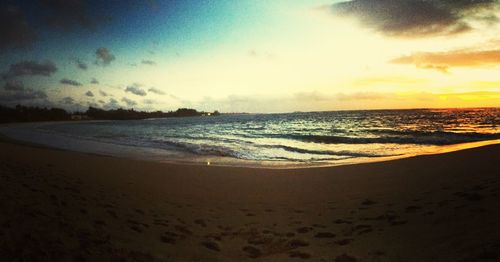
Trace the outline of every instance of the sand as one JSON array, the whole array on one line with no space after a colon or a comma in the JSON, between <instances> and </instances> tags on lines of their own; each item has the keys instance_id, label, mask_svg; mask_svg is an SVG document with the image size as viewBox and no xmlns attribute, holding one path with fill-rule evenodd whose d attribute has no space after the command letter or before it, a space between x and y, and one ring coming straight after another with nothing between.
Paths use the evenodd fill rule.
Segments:
<instances>
[{"instance_id":1,"label":"sand","mask_svg":"<svg viewBox=\"0 0 500 262\"><path fill-rule=\"evenodd\" d=\"M436 155L423 156L384 162L324 168L279 170L166 164L91 155L0 141L0 260L51 261L331 261L342 262L365 261L500 261L500 144Z\"/></svg>"}]
</instances>

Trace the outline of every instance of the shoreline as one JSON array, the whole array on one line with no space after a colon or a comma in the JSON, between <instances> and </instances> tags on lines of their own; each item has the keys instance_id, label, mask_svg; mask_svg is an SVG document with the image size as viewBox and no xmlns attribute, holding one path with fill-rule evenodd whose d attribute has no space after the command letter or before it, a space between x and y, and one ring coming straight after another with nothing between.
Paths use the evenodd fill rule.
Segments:
<instances>
[{"instance_id":1,"label":"shoreline","mask_svg":"<svg viewBox=\"0 0 500 262\"><path fill-rule=\"evenodd\" d=\"M500 144L500 139L488 140L436 146L432 150L428 150L418 153L409 153L400 155L372 157L360 157L335 160L335 162L325 161L306 161L268 160L255 160L241 159L233 157L202 155L198 155L191 153L184 153L180 154L166 149L143 147L138 147L130 145L124 145L78 138L67 135L55 133L46 133L65 138L82 144L91 143L98 145L103 145L108 148L103 152L98 152L90 147L84 149L66 148L57 145L43 144L39 142L27 141L21 139L10 137L1 133L0 141L5 140L15 143L66 151L76 152L93 155L122 158L127 159L171 164L203 166L238 167L262 169L297 169L322 168L370 163L384 162L420 156L440 154L489 145ZM36 126L63 122L51 122L42 122L2 124L0 128L4 127L8 128L20 126L36 127ZM134 154L138 149L144 152L141 154ZM73 123L73 121L67 121L63 123ZM98 120L92 122L104 122ZM46 132L37 131L41 134ZM80 121L83 123L89 121Z\"/></svg>"},{"instance_id":2,"label":"shoreline","mask_svg":"<svg viewBox=\"0 0 500 262\"><path fill-rule=\"evenodd\" d=\"M170 164L100 156L22 145L0 141L0 257L51 260L116 260L121 258L142 261L304 261L341 261L347 257L354 261L480 261L483 257L499 258L500 210L496 207L500 198L500 168L498 164L499 144L434 155L428 155L383 162L307 169L264 169Z\"/></svg>"}]
</instances>

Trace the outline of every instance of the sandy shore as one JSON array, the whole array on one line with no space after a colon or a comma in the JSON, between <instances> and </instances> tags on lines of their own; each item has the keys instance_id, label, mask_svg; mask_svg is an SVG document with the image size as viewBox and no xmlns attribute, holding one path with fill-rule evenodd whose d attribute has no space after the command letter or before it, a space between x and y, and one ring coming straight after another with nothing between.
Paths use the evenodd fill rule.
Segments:
<instances>
[{"instance_id":1,"label":"sandy shore","mask_svg":"<svg viewBox=\"0 0 500 262\"><path fill-rule=\"evenodd\" d=\"M286 261L294 260L351 262L356 261L500 261L500 144L437 155L422 156L385 162L325 168L279 170L164 164L90 155L4 142L0 142L0 257L2 261L18 260L69 261L237 261L245 260Z\"/></svg>"}]
</instances>

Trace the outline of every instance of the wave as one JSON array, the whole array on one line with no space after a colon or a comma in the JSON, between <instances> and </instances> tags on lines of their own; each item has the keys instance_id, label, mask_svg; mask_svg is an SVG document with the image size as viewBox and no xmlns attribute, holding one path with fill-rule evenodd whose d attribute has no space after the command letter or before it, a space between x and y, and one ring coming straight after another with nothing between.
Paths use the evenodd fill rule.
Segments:
<instances>
[{"instance_id":1,"label":"wave","mask_svg":"<svg viewBox=\"0 0 500 262\"><path fill-rule=\"evenodd\" d=\"M275 149L282 149L289 152L292 152L304 154L321 155L336 156L359 157L376 157L391 156L389 155L384 155L372 154L356 152L347 151L343 150L343 151L321 150L307 149L289 146L283 145L258 145L258 147L268 148Z\"/></svg>"},{"instance_id":2,"label":"wave","mask_svg":"<svg viewBox=\"0 0 500 262\"><path fill-rule=\"evenodd\" d=\"M386 132L385 135L374 137L351 137L339 136L317 135L289 134L268 134L267 136L271 138L279 138L295 140L306 142L320 143L325 144L389 144L407 144L430 145L447 145L461 143L489 140L500 139L500 134L468 133L455 133L439 131L431 132L412 131L408 132L394 131L378 131L379 134Z\"/></svg>"}]
</instances>

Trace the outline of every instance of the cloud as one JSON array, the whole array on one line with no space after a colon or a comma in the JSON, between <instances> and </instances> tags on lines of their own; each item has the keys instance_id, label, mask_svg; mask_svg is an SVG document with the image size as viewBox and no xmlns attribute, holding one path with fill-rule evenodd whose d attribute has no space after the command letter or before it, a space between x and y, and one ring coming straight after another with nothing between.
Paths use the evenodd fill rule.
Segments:
<instances>
[{"instance_id":1,"label":"cloud","mask_svg":"<svg viewBox=\"0 0 500 262\"><path fill-rule=\"evenodd\" d=\"M112 109L116 109L120 107L119 103L116 99L112 98L110 98L108 102L108 103L103 104L103 106L102 107L107 110Z\"/></svg>"},{"instance_id":2,"label":"cloud","mask_svg":"<svg viewBox=\"0 0 500 262\"><path fill-rule=\"evenodd\" d=\"M99 24L109 20L109 17L97 16L93 15L88 12L88 0L39 0L42 5L46 10L45 14L47 15L45 18L48 25L59 28L67 31L79 28L83 28L91 30L95 30Z\"/></svg>"},{"instance_id":3,"label":"cloud","mask_svg":"<svg viewBox=\"0 0 500 262\"><path fill-rule=\"evenodd\" d=\"M144 98L143 103L147 105L151 105L156 103L156 101L151 99L145 99Z\"/></svg>"},{"instance_id":4,"label":"cloud","mask_svg":"<svg viewBox=\"0 0 500 262\"><path fill-rule=\"evenodd\" d=\"M148 89L149 92L159 95L166 95L164 94L166 93L161 90L154 87L152 87Z\"/></svg>"},{"instance_id":5,"label":"cloud","mask_svg":"<svg viewBox=\"0 0 500 262\"><path fill-rule=\"evenodd\" d=\"M121 101L125 102L128 107L132 107L138 105L136 104L138 103L133 100L129 99L125 97L123 97Z\"/></svg>"},{"instance_id":6,"label":"cloud","mask_svg":"<svg viewBox=\"0 0 500 262\"><path fill-rule=\"evenodd\" d=\"M15 48L13 49L22 48L26 48L31 46L36 39L35 31L29 25L24 15L18 7L4 3L0 5L0 34L2 39L0 42L0 53L6 49Z\"/></svg>"},{"instance_id":7,"label":"cloud","mask_svg":"<svg viewBox=\"0 0 500 262\"><path fill-rule=\"evenodd\" d=\"M100 65L105 66L109 65L114 59L115 61L115 57L107 48L103 47L99 47L95 52L97 60L96 59L96 64Z\"/></svg>"},{"instance_id":8,"label":"cloud","mask_svg":"<svg viewBox=\"0 0 500 262\"><path fill-rule=\"evenodd\" d=\"M108 95L109 94L101 90L99 90L99 94L104 97L107 97Z\"/></svg>"},{"instance_id":9,"label":"cloud","mask_svg":"<svg viewBox=\"0 0 500 262\"><path fill-rule=\"evenodd\" d=\"M428 69L432 69L447 73L450 67L470 67L491 66L500 65L500 49L496 49L494 50L458 50L446 52L422 52L396 58L390 61L391 63L398 64L414 64L417 68Z\"/></svg>"},{"instance_id":10,"label":"cloud","mask_svg":"<svg viewBox=\"0 0 500 262\"><path fill-rule=\"evenodd\" d=\"M138 84L134 84L130 86L128 86L126 87L125 92L129 92L138 96L145 96L147 95L146 91L141 88L140 87Z\"/></svg>"},{"instance_id":11,"label":"cloud","mask_svg":"<svg viewBox=\"0 0 500 262\"><path fill-rule=\"evenodd\" d=\"M75 62L77 66L77 68L81 69L82 70L86 70L88 69L88 65L84 62L80 61L82 60L77 59Z\"/></svg>"},{"instance_id":12,"label":"cloud","mask_svg":"<svg viewBox=\"0 0 500 262\"><path fill-rule=\"evenodd\" d=\"M44 100L41 102L47 102L46 100L48 96L44 91L38 90L34 90L30 88L26 88L19 82L7 82L4 87L5 92L0 92L0 103L7 104L24 103L28 103L34 100L38 100L39 101Z\"/></svg>"},{"instance_id":13,"label":"cloud","mask_svg":"<svg viewBox=\"0 0 500 262\"><path fill-rule=\"evenodd\" d=\"M4 86L4 89L8 91L24 91L24 87L22 83L19 81L13 80L9 80L8 82L7 80Z\"/></svg>"},{"instance_id":14,"label":"cloud","mask_svg":"<svg viewBox=\"0 0 500 262\"><path fill-rule=\"evenodd\" d=\"M151 65L156 65L156 62L155 62L151 60L142 60L141 64L142 62L142 64Z\"/></svg>"},{"instance_id":15,"label":"cloud","mask_svg":"<svg viewBox=\"0 0 500 262\"><path fill-rule=\"evenodd\" d=\"M71 105L74 104L75 100L71 97L67 96L69 97L64 97L64 98L60 100L60 103L67 105Z\"/></svg>"},{"instance_id":16,"label":"cloud","mask_svg":"<svg viewBox=\"0 0 500 262\"><path fill-rule=\"evenodd\" d=\"M371 92L357 92L359 93L355 93L349 94L339 93L336 95L336 99L340 101L349 101L353 100L357 101L368 100L380 100L388 98L388 95L383 93Z\"/></svg>"},{"instance_id":17,"label":"cloud","mask_svg":"<svg viewBox=\"0 0 500 262\"><path fill-rule=\"evenodd\" d=\"M96 78L92 78L90 83L93 84L99 84L99 82Z\"/></svg>"},{"instance_id":18,"label":"cloud","mask_svg":"<svg viewBox=\"0 0 500 262\"><path fill-rule=\"evenodd\" d=\"M78 86L82 86L82 84L81 83L77 81L64 78L60 80L60 83L66 85Z\"/></svg>"},{"instance_id":19,"label":"cloud","mask_svg":"<svg viewBox=\"0 0 500 262\"><path fill-rule=\"evenodd\" d=\"M419 37L439 35L446 35L463 33L473 29L470 20L484 20L486 17L493 24L496 16L492 9L499 2L495 0L386 0L354 0L334 4L327 7L333 15L344 17L354 17L359 19L362 24L379 32L389 36L404 37Z\"/></svg>"},{"instance_id":20,"label":"cloud","mask_svg":"<svg viewBox=\"0 0 500 262\"><path fill-rule=\"evenodd\" d=\"M89 91L88 91L84 94L89 97L94 97L94 96L93 92Z\"/></svg>"},{"instance_id":21,"label":"cloud","mask_svg":"<svg viewBox=\"0 0 500 262\"><path fill-rule=\"evenodd\" d=\"M56 66L53 62L49 61L39 62L27 60L12 64L11 63L9 70L3 74L3 78L5 79L13 77L23 76L26 75L33 76L37 75L42 76L50 76L58 70Z\"/></svg>"}]
</instances>

